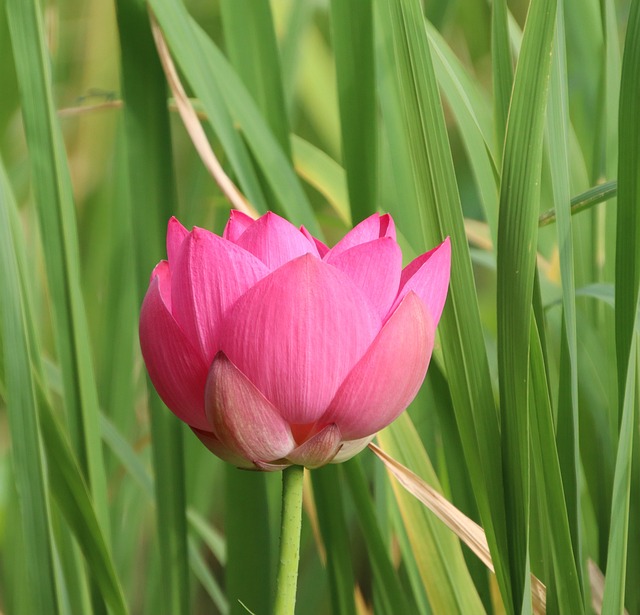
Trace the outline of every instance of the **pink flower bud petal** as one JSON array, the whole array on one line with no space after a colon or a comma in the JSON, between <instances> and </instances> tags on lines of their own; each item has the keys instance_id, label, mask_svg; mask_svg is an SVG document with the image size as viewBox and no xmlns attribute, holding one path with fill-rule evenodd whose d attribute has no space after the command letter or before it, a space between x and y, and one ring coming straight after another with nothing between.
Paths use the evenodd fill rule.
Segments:
<instances>
[{"instance_id":1,"label":"pink flower bud petal","mask_svg":"<svg viewBox=\"0 0 640 615\"><path fill-rule=\"evenodd\" d=\"M300 231L288 221L273 213L268 212L252 224L237 240L237 244L256 256L272 271L288 262L304 254L310 253L319 258L318 251L314 243L310 243Z\"/></svg>"},{"instance_id":2,"label":"pink flower bud petal","mask_svg":"<svg viewBox=\"0 0 640 615\"><path fill-rule=\"evenodd\" d=\"M384 326L367 352L346 378L321 421L325 423L337 423L345 439L352 440L369 436L392 422L413 400L424 378L433 348L435 329L425 306L415 293L410 292Z\"/></svg>"},{"instance_id":3,"label":"pink flower bud petal","mask_svg":"<svg viewBox=\"0 0 640 615\"><path fill-rule=\"evenodd\" d=\"M446 300L449 282L450 272L451 247L449 237L443 243L425 254L418 257L403 269L400 285L400 291L396 302L397 306L408 292L413 291L419 296L428 308L435 327L438 323Z\"/></svg>"},{"instance_id":4,"label":"pink flower bud petal","mask_svg":"<svg viewBox=\"0 0 640 615\"><path fill-rule=\"evenodd\" d=\"M341 433L339 428L334 424L327 426L323 429L311 437L287 455L287 460L294 464L301 465L310 468L314 468L322 466L332 461L340 449L341 445Z\"/></svg>"},{"instance_id":5,"label":"pink flower bud petal","mask_svg":"<svg viewBox=\"0 0 640 615\"><path fill-rule=\"evenodd\" d=\"M326 246L323 242L316 238L311 235L307 229L303 226L300 227L300 232L316 247L321 258L325 256L329 250L328 246Z\"/></svg>"},{"instance_id":6,"label":"pink flower bud petal","mask_svg":"<svg viewBox=\"0 0 640 615\"><path fill-rule=\"evenodd\" d=\"M385 237L389 237L395 241L396 237L395 226L393 220L390 215L386 214L382 215L375 213L361 222L345 235L330 251L334 256L355 246Z\"/></svg>"},{"instance_id":7,"label":"pink flower bud petal","mask_svg":"<svg viewBox=\"0 0 640 615\"><path fill-rule=\"evenodd\" d=\"M235 243L248 227L254 223L254 219L240 211L236 210L231 210L229 219L223 232L223 238Z\"/></svg>"},{"instance_id":8,"label":"pink flower bud petal","mask_svg":"<svg viewBox=\"0 0 640 615\"><path fill-rule=\"evenodd\" d=\"M207 362L211 362L219 349L220 323L229 307L261 278L268 274L267 268L256 258L234 244L202 229L194 228L189 237L185 240L176 263L172 263L172 313L194 346L198 348Z\"/></svg>"},{"instance_id":9,"label":"pink flower bud petal","mask_svg":"<svg viewBox=\"0 0 640 615\"><path fill-rule=\"evenodd\" d=\"M331 463L340 463L351 458L360 452L372 441L376 434L374 434L360 439L344 441L340 450L337 454L331 461Z\"/></svg>"},{"instance_id":10,"label":"pink flower bud petal","mask_svg":"<svg viewBox=\"0 0 640 615\"><path fill-rule=\"evenodd\" d=\"M371 344L380 327L380 319L369 306L362 292L341 272L310 255L305 255L290 262L259 282L237 301L223 324L221 348L231 360L281 412L285 420L293 424L311 424L322 415L345 377Z\"/></svg>"},{"instance_id":11,"label":"pink flower bud petal","mask_svg":"<svg viewBox=\"0 0 640 615\"><path fill-rule=\"evenodd\" d=\"M256 466L250 461L235 453L221 442L212 432L200 430L192 428L193 432L208 449L215 455L221 459L238 467L244 469L256 469Z\"/></svg>"},{"instance_id":12,"label":"pink flower bud petal","mask_svg":"<svg viewBox=\"0 0 640 615\"><path fill-rule=\"evenodd\" d=\"M204 429L209 429L204 410L204 392L208 370L207 365L201 355L192 345L174 319L162 298L161 286L169 287L170 282L169 263L163 262L155 270L156 274L146 294L141 311L139 332L141 349L150 378L164 403L181 419L193 427Z\"/></svg>"},{"instance_id":13,"label":"pink flower bud petal","mask_svg":"<svg viewBox=\"0 0 640 615\"><path fill-rule=\"evenodd\" d=\"M363 291L382 320L386 317L398 293L402 268L402 256L400 248L394 240L388 237L384 237L373 241L357 245L337 254L331 253L325 261L348 275L355 285Z\"/></svg>"},{"instance_id":14,"label":"pink flower bud petal","mask_svg":"<svg viewBox=\"0 0 640 615\"><path fill-rule=\"evenodd\" d=\"M288 425L282 418L277 410L221 351L215 357L207 380L205 396L205 405L207 416L216 436L229 451L245 459L270 462L285 457L296 445Z\"/></svg>"},{"instance_id":15,"label":"pink flower bud petal","mask_svg":"<svg viewBox=\"0 0 640 615\"><path fill-rule=\"evenodd\" d=\"M173 216L169 221L168 226L166 244L168 259L171 265L175 264L177 258L183 243L189 234L188 230Z\"/></svg>"}]
</instances>

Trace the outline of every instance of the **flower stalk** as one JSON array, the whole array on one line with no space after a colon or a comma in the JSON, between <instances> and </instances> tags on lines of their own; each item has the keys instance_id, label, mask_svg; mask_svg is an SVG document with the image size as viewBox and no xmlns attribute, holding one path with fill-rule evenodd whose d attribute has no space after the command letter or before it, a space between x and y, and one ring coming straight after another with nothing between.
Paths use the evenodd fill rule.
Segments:
<instances>
[{"instance_id":1,"label":"flower stalk","mask_svg":"<svg viewBox=\"0 0 640 615\"><path fill-rule=\"evenodd\" d=\"M294 465L283 470L283 484L281 522L280 544L276 591L276 597L273 611L275 615L294 615L295 609L301 531L304 466Z\"/></svg>"}]
</instances>

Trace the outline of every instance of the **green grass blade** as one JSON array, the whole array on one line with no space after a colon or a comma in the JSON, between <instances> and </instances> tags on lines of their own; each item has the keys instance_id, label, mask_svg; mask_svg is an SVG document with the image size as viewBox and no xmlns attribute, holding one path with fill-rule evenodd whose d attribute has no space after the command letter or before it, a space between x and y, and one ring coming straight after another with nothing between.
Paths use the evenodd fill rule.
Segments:
<instances>
[{"instance_id":1,"label":"green grass blade","mask_svg":"<svg viewBox=\"0 0 640 615\"><path fill-rule=\"evenodd\" d=\"M352 227L351 213L349 207L349 201L345 171L339 164L324 152L307 141L293 134L292 143L294 164L298 175L322 194L347 228Z\"/></svg>"},{"instance_id":2,"label":"green grass blade","mask_svg":"<svg viewBox=\"0 0 640 615\"><path fill-rule=\"evenodd\" d=\"M505 565L508 550L504 518L504 501L498 419L484 343L462 213L440 99L426 36L420 4L414 0L377 0L381 58L380 93L389 146L395 179L400 185L399 198L389 204L401 230L417 252L433 246L447 235L451 236L452 252L451 278L448 298L439 327L446 370L468 469L505 603L511 604L509 573Z\"/></svg>"},{"instance_id":3,"label":"green grass blade","mask_svg":"<svg viewBox=\"0 0 640 615\"><path fill-rule=\"evenodd\" d=\"M227 562L225 568L226 593L232 615L242 615L246 614L245 604L253 613L268 613L272 605L272 570L272 549L276 547L271 535L278 531L273 531L270 524L273 518L270 514L268 493L269 485L267 480L281 482L281 473L274 473L267 476L263 473L247 472L225 464L225 533L227 540Z\"/></svg>"},{"instance_id":4,"label":"green grass blade","mask_svg":"<svg viewBox=\"0 0 640 615\"><path fill-rule=\"evenodd\" d=\"M467 569L458 538L412 495L392 479L392 484L413 551L433 613L485 613L484 608ZM428 456L408 415L405 413L390 426L378 434L378 440L386 453L411 470L436 489L440 490L439 482Z\"/></svg>"},{"instance_id":5,"label":"green grass blade","mask_svg":"<svg viewBox=\"0 0 640 615\"><path fill-rule=\"evenodd\" d=\"M25 544L24 554L26 567L29 577L29 608L36 613L58 613L58 598L54 579L53 544L50 528L50 515L42 449L40 443L36 395L31 368L31 360L24 302L22 294L10 219L9 207L14 207L13 197L3 166L0 160L0 320L5 368L6 404L12 445L13 467L19 501Z\"/></svg>"},{"instance_id":6,"label":"green grass blade","mask_svg":"<svg viewBox=\"0 0 640 615\"><path fill-rule=\"evenodd\" d=\"M640 286L640 147L640 115L637 110L640 95L640 0L634 0L631 5L623 55L619 116L618 193L616 238L616 270L615 275L616 307L615 330L619 390L624 392L627 379L627 363L629 359Z\"/></svg>"},{"instance_id":7,"label":"green grass blade","mask_svg":"<svg viewBox=\"0 0 640 615\"><path fill-rule=\"evenodd\" d=\"M89 570L105 601L114 615L125 615L128 611L111 556L105 538L98 521L98 516L79 468L64 434L44 396L41 391L39 402L40 410L40 421L48 462L48 473L51 487L57 503L74 535L87 562Z\"/></svg>"},{"instance_id":8,"label":"green grass blade","mask_svg":"<svg viewBox=\"0 0 640 615\"><path fill-rule=\"evenodd\" d=\"M557 221L556 229L559 253L563 312L562 342L564 351L561 355L561 361L557 418L557 438L563 484L572 542L575 554L575 567L582 587L581 569L582 555L580 524L580 474L577 339L577 323L575 293L575 282L573 256L574 252L570 208L569 127L568 91L563 4L559 2L551 72L546 130L549 162ZM558 590L564 589L564 584L558 583Z\"/></svg>"},{"instance_id":9,"label":"green grass blade","mask_svg":"<svg viewBox=\"0 0 640 615\"><path fill-rule=\"evenodd\" d=\"M598 204L609 200L615 198L617 191L617 180L611 180L590 189L572 198L570 211L572 216L580 212L590 208ZM554 209L547 211L540 215L538 222L539 228L556 222L557 217Z\"/></svg>"},{"instance_id":10,"label":"green grass blade","mask_svg":"<svg viewBox=\"0 0 640 615\"><path fill-rule=\"evenodd\" d=\"M349 615L356 612L354 594L354 576L352 567L349 535L345 518L343 499L341 487L343 483L338 467L330 465L313 471L311 475L315 503L319 524L326 550L326 566L331 596L332 612L336 615Z\"/></svg>"},{"instance_id":11,"label":"green grass blade","mask_svg":"<svg viewBox=\"0 0 640 615\"><path fill-rule=\"evenodd\" d=\"M556 10L556 0L540 0L531 3L524 32L522 47L516 72L505 140L501 186L497 253L498 257L497 289L498 351L505 487L506 520L509 538L509 562L513 592L511 610L517 613L530 610L530 597L525 595L528 573L529 449L528 382L529 374L529 327L532 310L533 287L536 251L539 186L542 155L542 141Z\"/></svg>"},{"instance_id":12,"label":"green grass blade","mask_svg":"<svg viewBox=\"0 0 640 615\"><path fill-rule=\"evenodd\" d=\"M99 411L86 318L80 286L80 267L75 213L70 180L61 134L55 114L49 64L39 3L34 1L11 0L6 4L14 53L21 91L22 111L32 167L33 188L43 240L47 273L55 320L56 344L64 382L64 399L71 440L90 488L103 531L109 536L106 484L99 432Z\"/></svg>"},{"instance_id":13,"label":"green grass blade","mask_svg":"<svg viewBox=\"0 0 640 615\"><path fill-rule=\"evenodd\" d=\"M494 126L489 103L482 94L477 85L466 72L462 64L457 58L444 39L428 22L427 30L433 54L434 66L438 82L456 120L460 137L464 144L472 170L487 222L491 230L494 244L497 238L498 202L498 170L495 162L496 158L493 132Z\"/></svg>"},{"instance_id":14,"label":"green grass blade","mask_svg":"<svg viewBox=\"0 0 640 615\"><path fill-rule=\"evenodd\" d=\"M615 470L611 509L611 527L609 539L602 613L623 613L626 581L629 526L630 497L634 432L637 427L637 403L636 399L638 375L637 364L639 348L637 335L635 334L629 359L627 363L628 368L622 405L622 415Z\"/></svg>"},{"instance_id":15,"label":"green grass blade","mask_svg":"<svg viewBox=\"0 0 640 615\"><path fill-rule=\"evenodd\" d=\"M145 4L123 0L117 4L121 50L122 86L125 105L124 119L127 139L126 143L130 190L128 202L133 231L138 289L138 304L142 302L150 273L157 262L165 257L164 241L166 226L175 202L169 122L164 75L159 64L149 26L147 10ZM157 538L160 551L163 606L164 612L174 615L187 615L191 612L188 576L189 567L186 536L184 463L182 425L164 406L149 383L149 404L152 440L157 522Z\"/></svg>"},{"instance_id":16,"label":"green grass blade","mask_svg":"<svg viewBox=\"0 0 640 615\"><path fill-rule=\"evenodd\" d=\"M356 457L344 464L342 469L347 480L363 532L366 537L366 544L370 559L376 591L382 606L381 612L390 615L397 613L407 613L411 612L408 600L398 578L397 573L392 564L382 536L360 458Z\"/></svg>"},{"instance_id":17,"label":"green grass blade","mask_svg":"<svg viewBox=\"0 0 640 615\"><path fill-rule=\"evenodd\" d=\"M226 52L231 63L252 96L283 151L291 159L290 132L282 86L280 62L269 0L222 0L220 4Z\"/></svg>"},{"instance_id":18,"label":"green grass blade","mask_svg":"<svg viewBox=\"0 0 640 615\"><path fill-rule=\"evenodd\" d=\"M274 196L273 202L268 204L263 196L257 199L242 181L241 186L250 201L260 212L270 208L280 211L296 224L303 224L315 235L321 234L308 200L287 158L240 79L219 49L197 23L191 18L182 4L165 0L152 0L151 5L177 62L204 108L209 121L219 137L236 174L249 173L255 174L253 164L246 155L239 159L233 157L239 142L243 144L235 130L234 119L242 132Z\"/></svg>"},{"instance_id":19,"label":"green grass blade","mask_svg":"<svg viewBox=\"0 0 640 615\"><path fill-rule=\"evenodd\" d=\"M342 160L347 176L352 219L355 224L376 211L377 175L377 105L375 77L373 15L373 0L331 0L331 15L332 37L336 65L342 141Z\"/></svg>"},{"instance_id":20,"label":"green grass blade","mask_svg":"<svg viewBox=\"0 0 640 615\"><path fill-rule=\"evenodd\" d=\"M552 586L557 594L556 598L560 613L573 613L578 614L584 612L579 573L580 562L574 556L570 523L571 518L568 513L559 454L560 446L556 446L556 439L542 348L535 321L532 317L531 326L531 449L532 461L539 484L536 491L542 511L546 516L547 536L541 537L541 542L550 550L555 581Z\"/></svg>"},{"instance_id":21,"label":"green grass blade","mask_svg":"<svg viewBox=\"0 0 640 615\"><path fill-rule=\"evenodd\" d=\"M513 82L513 61L511 53L511 43L509 35L508 20L509 15L506 0L495 0L492 5L491 40L494 103L495 127L499 156L501 156L505 137L505 133L509 112Z\"/></svg>"}]
</instances>

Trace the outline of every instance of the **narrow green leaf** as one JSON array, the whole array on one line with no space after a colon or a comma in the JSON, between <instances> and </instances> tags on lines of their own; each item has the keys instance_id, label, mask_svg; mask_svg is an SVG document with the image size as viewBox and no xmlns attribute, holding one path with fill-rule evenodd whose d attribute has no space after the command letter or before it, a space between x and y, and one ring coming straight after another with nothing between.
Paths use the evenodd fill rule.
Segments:
<instances>
[{"instance_id":1,"label":"narrow green leaf","mask_svg":"<svg viewBox=\"0 0 640 615\"><path fill-rule=\"evenodd\" d=\"M40 409L39 416L48 462L47 467L51 488L58 505L77 540L88 566L90 573L111 611L115 615L125 615L128 611L111 556L103 533L99 525L97 514L79 468L63 432L41 390L39 403Z\"/></svg>"},{"instance_id":2,"label":"narrow green leaf","mask_svg":"<svg viewBox=\"0 0 640 615\"><path fill-rule=\"evenodd\" d=\"M532 310L533 287L537 239L538 204L544 121L557 5L555 0L534 0L530 6L515 78L505 139L501 184L497 255L497 292L498 352L505 488L505 502L512 590L510 613L531 612L531 598L525 594L528 577L529 449L529 327Z\"/></svg>"},{"instance_id":3,"label":"narrow green leaf","mask_svg":"<svg viewBox=\"0 0 640 615\"><path fill-rule=\"evenodd\" d=\"M225 464L225 533L227 541L227 557L225 569L225 581L226 595L229 602L229 612L233 615L246 615L245 606L255 613L268 613L272 607L272 572L271 533L268 494L268 487L265 474L256 472L247 472ZM274 474L269 479L280 479L280 473Z\"/></svg>"},{"instance_id":4,"label":"narrow green leaf","mask_svg":"<svg viewBox=\"0 0 640 615\"><path fill-rule=\"evenodd\" d=\"M376 591L382 606L382 612L391 615L395 613L407 613L411 612L408 600L398 578L397 573L391 562L389 554L385 546L378 522L376 518L372 500L360 459L358 456L344 464L342 468L348 483L362 529L366 539L366 545L369 555Z\"/></svg>"},{"instance_id":5,"label":"narrow green leaf","mask_svg":"<svg viewBox=\"0 0 640 615\"><path fill-rule=\"evenodd\" d=\"M562 346L557 419L557 440L565 503L574 551L574 570L582 587L581 567L582 562L580 493L579 410L578 406L577 323L575 295L574 254L570 206L569 137L569 118L565 31L563 2L557 5L557 20L551 71L546 131L549 161L557 222L556 228L559 253L563 309ZM558 581L557 586L560 593L570 584ZM550 447L551 441L542 439L543 446ZM562 569L568 571L566 563L561 563ZM572 595L571 599L575 600L579 596Z\"/></svg>"},{"instance_id":6,"label":"narrow green leaf","mask_svg":"<svg viewBox=\"0 0 640 615\"><path fill-rule=\"evenodd\" d=\"M352 224L345 172L342 167L325 153L310 143L293 134L292 141L294 163L298 175L322 194L346 226L350 228Z\"/></svg>"},{"instance_id":7,"label":"narrow green leaf","mask_svg":"<svg viewBox=\"0 0 640 615\"><path fill-rule=\"evenodd\" d=\"M122 86L125 105L124 117L130 193L128 201L133 230L138 290L138 306L142 302L150 273L158 261L165 257L164 242L167 223L175 204L170 134L164 75L156 55L145 4L123 0L116 3L121 49ZM183 436L181 423L164 407L149 383L149 399L154 468L157 522L157 538L160 550L163 606L164 612L173 615L187 615L191 612L188 576L189 565L186 536Z\"/></svg>"},{"instance_id":8,"label":"narrow green leaf","mask_svg":"<svg viewBox=\"0 0 640 615\"><path fill-rule=\"evenodd\" d=\"M557 595L557 602L560 613L573 613L577 615L584 612L584 602L580 587L579 564L574 555L570 522L565 497L566 487L564 487L559 454L560 445L556 446L556 440L541 343L535 319L531 320L531 444L532 460L536 476L540 482L536 491L542 511L546 518L549 535L541 538L545 548L550 549L555 581L552 586Z\"/></svg>"},{"instance_id":9,"label":"narrow green leaf","mask_svg":"<svg viewBox=\"0 0 640 615\"><path fill-rule=\"evenodd\" d=\"M461 208L442 109L424 26L420 3L415 0L377 0L380 59L380 96L394 177L399 186L399 197L389 202L389 208L398 221L398 225L417 252L428 249L449 235L452 247L451 279L448 298L439 327L444 359L465 458L505 604L511 604L509 573L505 565L508 549L504 515L504 501L498 419L493 393Z\"/></svg>"},{"instance_id":10,"label":"narrow green leaf","mask_svg":"<svg viewBox=\"0 0 640 615\"><path fill-rule=\"evenodd\" d=\"M342 483L339 468L329 465L313 471L311 477L318 520L326 550L326 565L331 596L332 612L336 615L350 615L356 612L354 594L354 576L352 567L349 535L346 523L341 488Z\"/></svg>"},{"instance_id":11,"label":"narrow green leaf","mask_svg":"<svg viewBox=\"0 0 640 615\"><path fill-rule=\"evenodd\" d=\"M392 484L413 551L433 613L485 613L484 608L467 569L458 538L411 494L393 480ZM440 490L440 486L432 465L409 416L405 413L391 425L377 435L378 439L385 452L414 472L434 488Z\"/></svg>"},{"instance_id":12,"label":"narrow green leaf","mask_svg":"<svg viewBox=\"0 0 640 615\"><path fill-rule=\"evenodd\" d=\"M501 155L504 142L512 92L513 80L513 61L511 53L511 44L509 35L508 20L509 13L506 0L493 0L492 6L491 40L495 125L495 129L499 155Z\"/></svg>"},{"instance_id":13,"label":"narrow green leaf","mask_svg":"<svg viewBox=\"0 0 640 615\"><path fill-rule=\"evenodd\" d=\"M86 317L80 285L80 266L74 204L63 142L54 107L48 53L46 49L40 4L35 0L9 0L6 5L21 94L23 118L31 162L34 193L45 253L45 261L55 320L56 346L63 375L65 407L71 440L90 488L103 531L109 536L107 493L99 431L99 410Z\"/></svg>"},{"instance_id":14,"label":"narrow green leaf","mask_svg":"<svg viewBox=\"0 0 640 615\"><path fill-rule=\"evenodd\" d=\"M640 115L637 110L640 97L640 5L640 0L632 0L623 54L618 133L619 142L618 159L618 194L616 240L616 270L615 274L616 312L615 327L618 380L621 402L628 377L627 364L629 360L640 285L640 147Z\"/></svg>"},{"instance_id":15,"label":"narrow green leaf","mask_svg":"<svg viewBox=\"0 0 640 615\"><path fill-rule=\"evenodd\" d=\"M222 0L220 4L226 52L233 66L257 104L284 153L291 159L290 132L285 103L281 75L280 62L269 0Z\"/></svg>"},{"instance_id":16,"label":"narrow green leaf","mask_svg":"<svg viewBox=\"0 0 640 615\"><path fill-rule=\"evenodd\" d=\"M626 572L628 544L631 478L634 432L637 427L637 408L636 393L638 376L637 363L640 350L636 334L627 365L627 375L622 403L622 414L616 461L611 509L611 527L608 546L605 583L602 613L620 614L624 613L624 601L626 581Z\"/></svg>"},{"instance_id":17,"label":"narrow green leaf","mask_svg":"<svg viewBox=\"0 0 640 615\"><path fill-rule=\"evenodd\" d=\"M372 0L332 0L330 4L333 48L335 56L342 141L342 160L347 176L350 204L353 223L357 223L376 211L377 173L377 108L374 53L373 8Z\"/></svg>"},{"instance_id":18,"label":"narrow green leaf","mask_svg":"<svg viewBox=\"0 0 640 615\"><path fill-rule=\"evenodd\" d=\"M50 516L43 455L40 439L35 389L31 369L31 362L24 302L22 295L9 212L10 207L14 207L13 197L1 160L0 163L0 327L5 363L6 402L12 446L13 468L18 493L22 528L25 544L25 563L29 578L29 608L36 613L58 613L58 598L54 579L53 544L50 528Z\"/></svg>"},{"instance_id":19,"label":"narrow green leaf","mask_svg":"<svg viewBox=\"0 0 640 615\"><path fill-rule=\"evenodd\" d=\"M617 191L617 182L613 180L594 187L572 198L570 211L572 216L577 213L590 208L598 204L609 200L615 198ZM541 227L554 223L556 220L556 213L554 209L541 213L537 224Z\"/></svg>"}]
</instances>

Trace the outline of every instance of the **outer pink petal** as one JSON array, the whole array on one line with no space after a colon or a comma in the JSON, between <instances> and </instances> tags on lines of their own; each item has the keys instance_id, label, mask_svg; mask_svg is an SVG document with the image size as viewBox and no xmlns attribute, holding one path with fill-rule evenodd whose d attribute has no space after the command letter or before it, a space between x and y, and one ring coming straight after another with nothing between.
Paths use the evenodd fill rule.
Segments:
<instances>
[{"instance_id":1,"label":"outer pink petal","mask_svg":"<svg viewBox=\"0 0 640 615\"><path fill-rule=\"evenodd\" d=\"M254 219L240 211L231 209L229 218L222 235L224 238L235 243L244 232L254 221Z\"/></svg>"},{"instance_id":2,"label":"outer pink petal","mask_svg":"<svg viewBox=\"0 0 640 615\"><path fill-rule=\"evenodd\" d=\"M395 303L397 306L408 292L413 291L420 297L427 307L433 319L435 327L438 323L447 297L450 273L451 247L449 237L443 243L425 254L418 257L403 269L400 285L400 291Z\"/></svg>"},{"instance_id":3,"label":"outer pink petal","mask_svg":"<svg viewBox=\"0 0 640 615\"><path fill-rule=\"evenodd\" d=\"M152 281L145 297L141 311L139 331L141 349L150 378L163 401L178 417L193 427L201 429L209 429L204 410L204 393L208 367L200 353L190 342L172 316L162 296L168 294L167 288L170 283L168 263L164 262L156 268L157 275Z\"/></svg>"},{"instance_id":4,"label":"outer pink petal","mask_svg":"<svg viewBox=\"0 0 640 615\"><path fill-rule=\"evenodd\" d=\"M237 244L258 257L270 270L274 270L288 262L304 254L311 253L319 258L318 250L298 229L286 220L269 211L248 228L237 241Z\"/></svg>"},{"instance_id":5,"label":"outer pink petal","mask_svg":"<svg viewBox=\"0 0 640 615\"><path fill-rule=\"evenodd\" d=\"M367 352L347 377L334 398L327 412L320 420L324 423L337 423L345 439L352 440L372 435L393 421L412 401L424 379L433 347L435 328L427 310L422 301L411 291L387 322Z\"/></svg>"},{"instance_id":6,"label":"outer pink petal","mask_svg":"<svg viewBox=\"0 0 640 615\"><path fill-rule=\"evenodd\" d=\"M394 240L396 239L395 226L392 217L388 214L382 215L375 213L358 224L337 243L330 251L334 256L351 248L357 245L369 242L384 237L388 237Z\"/></svg>"},{"instance_id":7,"label":"outer pink petal","mask_svg":"<svg viewBox=\"0 0 640 615\"><path fill-rule=\"evenodd\" d=\"M208 449L215 455L221 459L238 467L244 469L256 469L255 465L251 462L235 453L221 442L212 432L200 430L192 428L193 432Z\"/></svg>"},{"instance_id":8,"label":"outer pink petal","mask_svg":"<svg viewBox=\"0 0 640 615\"><path fill-rule=\"evenodd\" d=\"M329 250L328 246L318 239L313 236L304 226L300 226L300 230L305 237L316 247L321 258L325 256L325 255Z\"/></svg>"},{"instance_id":9,"label":"outer pink petal","mask_svg":"<svg viewBox=\"0 0 640 615\"><path fill-rule=\"evenodd\" d=\"M224 446L235 454L251 461L273 461L285 457L296 445L288 425L282 418L277 410L221 351L215 357L206 383L205 404L207 416L216 436Z\"/></svg>"},{"instance_id":10,"label":"outer pink petal","mask_svg":"<svg viewBox=\"0 0 640 615\"><path fill-rule=\"evenodd\" d=\"M168 224L166 244L168 259L171 265L175 264L177 258L184 241L189 234L187 230L175 217L171 217Z\"/></svg>"},{"instance_id":11,"label":"outer pink petal","mask_svg":"<svg viewBox=\"0 0 640 615\"><path fill-rule=\"evenodd\" d=\"M250 289L233 307L223 325L221 348L233 362L280 411L286 421L293 424L312 424L325 410L345 377L367 349L379 330L380 321L360 291L341 272L310 255L304 255L285 265Z\"/></svg>"},{"instance_id":12,"label":"outer pink petal","mask_svg":"<svg viewBox=\"0 0 640 615\"><path fill-rule=\"evenodd\" d=\"M339 428L335 425L327 425L326 427L307 440L301 445L296 448L287 455L287 460L294 464L301 465L311 469L320 467L332 461L340 449L341 445L341 434Z\"/></svg>"},{"instance_id":13,"label":"outer pink petal","mask_svg":"<svg viewBox=\"0 0 640 615\"><path fill-rule=\"evenodd\" d=\"M176 263L172 265L172 313L194 345L199 348L206 361L210 363L219 349L220 323L229 307L261 278L268 274L267 268L256 258L234 244L207 231L196 227L185 241Z\"/></svg>"},{"instance_id":14,"label":"outer pink petal","mask_svg":"<svg viewBox=\"0 0 640 615\"><path fill-rule=\"evenodd\" d=\"M355 440L344 441L339 451L330 463L340 463L350 459L360 452L372 441L376 434Z\"/></svg>"},{"instance_id":15,"label":"outer pink petal","mask_svg":"<svg viewBox=\"0 0 640 615\"><path fill-rule=\"evenodd\" d=\"M358 245L337 254L331 253L325 261L339 269L349 276L368 298L382 319L387 315L398 293L402 267L402 256L400 248L393 239L386 237Z\"/></svg>"}]
</instances>

